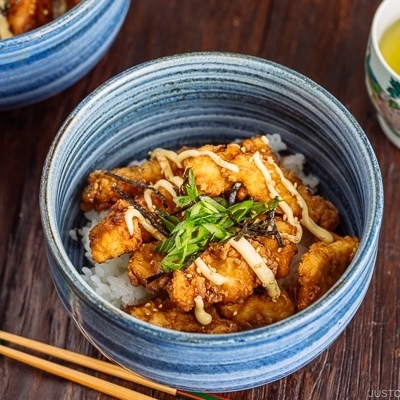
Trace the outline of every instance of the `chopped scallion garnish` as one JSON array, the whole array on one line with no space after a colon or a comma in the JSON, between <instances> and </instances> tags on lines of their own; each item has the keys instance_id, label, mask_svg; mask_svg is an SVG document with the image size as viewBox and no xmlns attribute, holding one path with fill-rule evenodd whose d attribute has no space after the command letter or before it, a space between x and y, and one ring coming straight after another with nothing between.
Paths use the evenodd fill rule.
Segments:
<instances>
[{"instance_id":1,"label":"chopped scallion garnish","mask_svg":"<svg viewBox=\"0 0 400 400\"><path fill-rule=\"evenodd\" d=\"M196 185L193 170L188 170L188 176L181 190L182 195L177 197L174 201L180 207L179 211L182 215L182 221L176 216L163 212L158 215L170 233L169 237L156 246L156 251L166 255L161 263L163 269L167 272L184 268L194 261L194 257L200 254L213 242L223 242L242 234L255 235L279 235L275 227L274 216L279 200L275 199L268 202L256 202L250 199L231 205L227 202L220 199L200 194Z\"/></svg>"}]
</instances>

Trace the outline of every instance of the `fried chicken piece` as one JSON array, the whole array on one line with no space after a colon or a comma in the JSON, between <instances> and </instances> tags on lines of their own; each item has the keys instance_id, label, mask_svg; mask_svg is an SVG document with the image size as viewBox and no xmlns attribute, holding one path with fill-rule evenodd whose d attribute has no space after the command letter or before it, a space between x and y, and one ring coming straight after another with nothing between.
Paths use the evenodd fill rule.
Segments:
<instances>
[{"instance_id":1,"label":"fried chicken piece","mask_svg":"<svg viewBox=\"0 0 400 400\"><path fill-rule=\"evenodd\" d=\"M155 239L147 229L142 226L137 217L132 217L133 229L133 234L131 235L127 224L126 215L128 208L132 208L131 203L126 200L121 199L111 206L108 213L105 218L92 228L89 234L90 244L93 259L97 262L101 263L107 260L138 249L142 243L146 243ZM160 191L166 201L168 211L175 210L175 206L170 195L162 189ZM153 200L156 208L165 210L164 205L158 197ZM146 210L146 205L142 196L134 199L137 204ZM152 231L158 232L156 228L149 222Z\"/></svg>"},{"instance_id":2,"label":"fried chicken piece","mask_svg":"<svg viewBox=\"0 0 400 400\"><path fill-rule=\"evenodd\" d=\"M316 223L325 222L325 229L331 230L337 226L338 222L338 213L331 203L319 196L312 194L304 184L293 173L282 168L274 157L270 154L270 150L267 145L264 152L258 151L262 156L262 163L269 175L279 196L293 211L293 215L300 220L302 219L303 210L296 195L287 188L281 175L277 171L275 164L281 169L283 176L291 182L304 199L311 217ZM222 174L227 174L229 179L232 183L237 181L241 182L247 190L248 196L257 201L268 201L274 196L270 193L265 176L253 160L255 154L249 152L238 155L232 162L239 167L239 172L235 173L222 171ZM279 212L280 206L277 207Z\"/></svg>"},{"instance_id":3,"label":"fried chicken piece","mask_svg":"<svg viewBox=\"0 0 400 400\"><path fill-rule=\"evenodd\" d=\"M246 297L251 294L260 283L255 274L235 249L227 244L223 246L213 245L201 255L201 259L218 274L227 280L219 285L204 276L194 264L185 271L175 271L172 278L166 287L169 296L172 301L184 310L188 311L196 306L194 300L197 296L201 296L206 304L211 304L221 302L234 302L241 298Z\"/></svg>"},{"instance_id":4,"label":"fried chicken piece","mask_svg":"<svg viewBox=\"0 0 400 400\"><path fill-rule=\"evenodd\" d=\"M267 257L274 260L276 267L276 271L275 273L276 279L283 279L290 273L290 266L293 258L297 252L297 245L286 239L282 238L283 245L281 248L279 243L275 237L258 236L257 239L268 251ZM276 218L275 221L279 234L287 233L293 236L295 228L285 221L280 218Z\"/></svg>"},{"instance_id":5,"label":"fried chicken piece","mask_svg":"<svg viewBox=\"0 0 400 400\"><path fill-rule=\"evenodd\" d=\"M143 194L144 188L126 183L107 175L105 171L97 170L88 175L88 184L83 191L81 205L81 209L86 212L93 209L99 211L107 209L121 197L112 186L117 185L121 190L129 196L134 197ZM114 174L130 180L140 182L147 185L153 184L163 177L159 163L155 160L146 161L139 166L135 165L133 166L113 169L111 172Z\"/></svg>"},{"instance_id":6,"label":"fried chicken piece","mask_svg":"<svg viewBox=\"0 0 400 400\"><path fill-rule=\"evenodd\" d=\"M202 193L206 193L211 196L218 196L231 188L232 184L222 173L222 167L218 165L207 155L199 155L199 156L187 158L183 163L186 169L192 168L196 179L196 183L199 189ZM229 144L227 145L217 145L219 146L207 145L203 146L197 149L199 151L210 151L216 154L224 160L224 161L231 162L241 153L240 147L236 144Z\"/></svg>"},{"instance_id":7,"label":"fried chicken piece","mask_svg":"<svg viewBox=\"0 0 400 400\"><path fill-rule=\"evenodd\" d=\"M226 176L231 183L239 181L245 186L250 197L257 201L267 201L271 199L264 175L262 173L256 164L253 160L254 152L248 151L239 153L232 162L239 167L239 173L221 171ZM274 180L277 191L281 193L281 197L286 200L292 196L287 194L287 189L282 185L281 180L269 163L264 160L264 164L271 175L271 178ZM262 157L266 157L270 156L270 149L266 144L264 150L265 151L257 150Z\"/></svg>"},{"instance_id":8,"label":"fried chicken piece","mask_svg":"<svg viewBox=\"0 0 400 400\"><path fill-rule=\"evenodd\" d=\"M51 0L9 0L8 5L7 19L9 24L10 31L15 35L18 35L29 31L39 27L49 22L53 19L53 8Z\"/></svg>"},{"instance_id":9,"label":"fried chicken piece","mask_svg":"<svg viewBox=\"0 0 400 400\"><path fill-rule=\"evenodd\" d=\"M196 266L193 264L184 271L178 270L173 272L171 279L165 287L169 297L174 304L186 312L192 310L195 306L195 302L194 300L198 295L204 298L209 291L211 283L207 281L207 279L196 271Z\"/></svg>"},{"instance_id":10,"label":"fried chicken piece","mask_svg":"<svg viewBox=\"0 0 400 400\"><path fill-rule=\"evenodd\" d=\"M202 297L206 305L221 302L235 302L250 295L261 283L252 269L237 251L228 244L222 245L212 245L200 256L205 264L213 269L213 273L219 274L225 281L221 284L217 284L203 274L197 266L193 264L184 271L174 271L172 278L166 286L166 290L171 300L185 311L191 310L195 305L194 299L198 296ZM277 269L277 262L268 249L255 240L248 239L253 244L270 269L275 273Z\"/></svg>"},{"instance_id":11,"label":"fried chicken piece","mask_svg":"<svg viewBox=\"0 0 400 400\"><path fill-rule=\"evenodd\" d=\"M125 253L133 251L138 249L142 243L146 243L157 238L165 237L157 229L153 221L147 221L147 216L141 212L138 212L144 221L140 223L136 216L132 216L133 228L133 235L131 236L127 225L126 214L128 208L134 208L129 200L119 199L110 208L106 217L93 227L89 235L93 259L100 263ZM153 204L156 209L172 212L177 208L171 195L161 187L158 193L163 197L152 195ZM143 196L132 199L136 203L135 207L140 207L148 213L147 205ZM141 225L146 222L149 227L146 228ZM149 218L155 214L149 214ZM123 242L118 245L119 240Z\"/></svg>"},{"instance_id":12,"label":"fried chicken piece","mask_svg":"<svg viewBox=\"0 0 400 400\"><path fill-rule=\"evenodd\" d=\"M296 310L295 304L286 292L283 290L281 294L274 302L266 292L259 294L255 293L241 301L237 303L229 304L218 304L217 308L220 315L238 325L242 330L269 325L273 323L284 319L294 314Z\"/></svg>"},{"instance_id":13,"label":"fried chicken piece","mask_svg":"<svg viewBox=\"0 0 400 400\"><path fill-rule=\"evenodd\" d=\"M211 315L212 319L209 324L205 325L198 322L193 312L185 312L168 299L164 300L157 298L149 301L145 304L140 306L131 306L125 310L131 315L142 320L158 326L175 330L196 333L203 333L216 334L238 332L238 327L234 322L221 318L214 307L209 307L204 310Z\"/></svg>"},{"instance_id":14,"label":"fried chicken piece","mask_svg":"<svg viewBox=\"0 0 400 400\"><path fill-rule=\"evenodd\" d=\"M235 182L241 182L243 186L242 191L242 197L250 197L257 201L268 201L272 199L265 178L262 172L254 161L254 153L258 152L262 158L262 163L268 172L281 199L285 201L293 211L294 216L302 220L302 209L297 198L285 185L275 166L276 165L281 169L284 177L294 183L297 190L303 197L308 207L310 216L314 221L326 230L332 231L339 223L338 212L332 204L320 196L314 195L301 181L295 174L280 167L278 159L266 142L258 135L257 137L244 140L240 145L232 144L225 146L217 146L207 145L199 148L199 151L206 150L214 152L224 160L239 167L239 172L235 172L217 165L209 156L205 155L189 158L184 161L185 168L192 168L196 179L196 183L201 191L214 196L218 196L229 190Z\"/></svg>"},{"instance_id":15,"label":"fried chicken piece","mask_svg":"<svg viewBox=\"0 0 400 400\"><path fill-rule=\"evenodd\" d=\"M243 140L240 145L244 152L252 153L253 154L258 151L264 156L271 156L273 157L275 161L277 161L277 157L275 153L274 153L269 145L265 141L262 136L259 135L254 137L250 138L243 139Z\"/></svg>"},{"instance_id":16,"label":"fried chicken piece","mask_svg":"<svg viewBox=\"0 0 400 400\"><path fill-rule=\"evenodd\" d=\"M309 214L316 224L327 230L331 232L339 225L339 212L335 206L331 202L327 200L323 197L319 195L311 193L311 192L307 186L303 185L293 172L287 170L284 175L293 182L297 182L297 189L299 193L304 199L308 207Z\"/></svg>"},{"instance_id":17,"label":"fried chicken piece","mask_svg":"<svg viewBox=\"0 0 400 400\"><path fill-rule=\"evenodd\" d=\"M127 267L128 271L128 275L132 285L135 286L143 285L149 293L154 294L164 289L164 287L171 277L171 274L161 274L163 270L161 264L164 255L157 252L154 249L156 242L141 244L143 245L132 254ZM160 277L150 282L147 279L154 276L160 274Z\"/></svg>"},{"instance_id":18,"label":"fried chicken piece","mask_svg":"<svg viewBox=\"0 0 400 400\"><path fill-rule=\"evenodd\" d=\"M102 263L110 259L115 258L125 253L130 252L139 248L143 241L142 236L147 235L147 233L140 225L137 218L133 218L134 231L132 236L129 231L125 219L125 212L130 204L124 200L118 200L111 208L105 218L104 218L89 231L89 236L91 251L93 260L98 263Z\"/></svg>"},{"instance_id":19,"label":"fried chicken piece","mask_svg":"<svg viewBox=\"0 0 400 400\"><path fill-rule=\"evenodd\" d=\"M196 179L196 183L199 187L201 191L209 194L213 196L217 196L229 190L233 183L238 182L242 182L246 188L248 196L258 201L266 201L270 200L269 192L263 175L253 160L254 153L258 152L265 158L269 156L277 163L277 159L270 147L261 139L261 135L257 137L246 139L240 144L218 145L220 146L207 145L203 146L198 149L200 152L205 150L210 151L218 155L222 159L239 167L239 172L235 172L217 165L209 156L203 155L189 158L184 162L185 168L192 168ZM283 193L282 197L286 200L287 197L292 197L288 191L281 183L281 179L270 165L265 162L265 164L272 176L279 191ZM297 201L294 205L297 210L298 208Z\"/></svg>"},{"instance_id":20,"label":"fried chicken piece","mask_svg":"<svg viewBox=\"0 0 400 400\"><path fill-rule=\"evenodd\" d=\"M299 285L297 295L297 309L302 310L307 307L323 295L330 289L343 273L353 258L359 243L358 239L350 236L341 237L335 236L335 241L332 243L317 242L311 245L308 251L302 256L298 269L299 279Z\"/></svg>"}]
</instances>

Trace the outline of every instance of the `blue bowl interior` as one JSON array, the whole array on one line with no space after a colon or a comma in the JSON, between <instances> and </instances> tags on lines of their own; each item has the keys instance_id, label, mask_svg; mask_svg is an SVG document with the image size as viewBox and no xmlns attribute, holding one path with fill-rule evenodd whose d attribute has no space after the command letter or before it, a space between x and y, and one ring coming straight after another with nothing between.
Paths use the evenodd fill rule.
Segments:
<instances>
[{"instance_id":1,"label":"blue bowl interior","mask_svg":"<svg viewBox=\"0 0 400 400\"><path fill-rule=\"evenodd\" d=\"M79 210L79 197L88 174L95 169L108 169L146 158L149 150L159 147L177 149L184 145L197 146L206 143L226 143L240 138L261 134L279 133L292 152L302 152L307 160L307 170L321 178L319 193L331 200L339 209L341 217L341 231L362 237L367 224L371 201L379 192L379 170L372 151L364 134L356 122L339 103L322 89L307 79L280 66L269 63L246 60L237 70L215 62L180 66L171 67L171 71L156 71L152 63L141 69L133 69L122 74L119 80L110 81L81 106L66 123L66 136L58 138L57 161L57 192L58 228L73 264L80 265L82 254L77 254L75 244L68 238L68 231L82 224L82 214ZM250 61L260 64L262 71L256 70ZM232 63L244 60L232 58ZM372 183L366 184L369 177L373 178ZM119 85L121 80L126 86ZM90 114L85 110L90 107Z\"/></svg>"},{"instance_id":2,"label":"blue bowl interior","mask_svg":"<svg viewBox=\"0 0 400 400\"><path fill-rule=\"evenodd\" d=\"M173 374L170 367L164 366L159 353L147 361L148 353L139 350L128 360L124 359L124 333L107 349L96 341L102 335L101 329L93 328L95 340L87 332L93 329L88 321L83 329L91 341L110 357L156 380L176 379L176 385L185 389L218 390L238 390L278 378L303 365L327 347L340 333L354 314L366 291L374 264L383 208L382 183L378 164L367 138L355 120L339 102L323 89L308 79L286 68L264 60L240 55L213 53L199 53L172 57L150 62L131 69L105 83L82 102L62 126L51 147L43 172L41 192L41 212L52 268L66 279L58 288L69 312L74 315L72 298L85 298L105 321L113 321L116 330L135 332L136 339L152 342L156 353L159 346L185 346L186 361L193 352L194 363L199 348L211 352L214 344L227 353L249 342L279 341L285 334L293 335L292 320L300 334L311 339L292 346L299 358L294 361L291 353L286 360L282 358L282 347L270 347L278 351L272 357L277 372L264 370L267 360L261 358L247 365L243 359L243 372L237 360L227 360L230 370L238 372L226 378L228 382L223 384L211 373L191 382L182 381L186 375L180 371L177 376L165 378L164 373ZM149 151L157 147L178 149L182 146L196 146L207 143L228 143L240 138L279 132L291 152L302 152L307 160L307 169L320 178L320 193L336 205L341 215L341 232L361 237L360 247L351 265L331 293L303 312L280 323L259 329L259 334L245 333L208 337L163 330L122 315L90 292L81 282L77 273L84 263L83 246L70 238L69 231L85 224L85 219L79 207L81 193L89 173L95 169L109 169L146 158ZM322 330L308 323L323 318L318 308L323 300L328 320ZM240 354L258 358L261 353L255 349ZM203 368L210 368L207 359ZM64 290L64 284L73 288ZM66 295L70 289L75 295ZM89 318L98 318L88 312ZM165 364L170 362L166 355Z\"/></svg>"}]
</instances>

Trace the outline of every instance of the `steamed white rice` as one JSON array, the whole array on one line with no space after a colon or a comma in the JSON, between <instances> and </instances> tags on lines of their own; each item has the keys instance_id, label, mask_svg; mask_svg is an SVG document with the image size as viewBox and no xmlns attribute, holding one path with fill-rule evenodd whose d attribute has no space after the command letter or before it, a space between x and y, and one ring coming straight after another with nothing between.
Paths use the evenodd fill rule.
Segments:
<instances>
[{"instance_id":1,"label":"steamed white rice","mask_svg":"<svg viewBox=\"0 0 400 400\"><path fill-rule=\"evenodd\" d=\"M89 233L92 227L96 225L106 214L106 212L98 213L94 211L85 213L88 223L82 228L78 230L80 236L85 249L85 256L88 261L88 265L82 267L82 277L95 291L98 294L111 303L120 308L139 303L144 301L148 295L143 287L133 287L130 282L127 272L127 266L129 259L129 254L125 254L117 258L113 259L101 264L95 263L92 258L89 243Z\"/></svg>"},{"instance_id":2,"label":"steamed white rice","mask_svg":"<svg viewBox=\"0 0 400 400\"><path fill-rule=\"evenodd\" d=\"M108 261L102 264L98 264L93 261L89 245L89 240L88 236L91 229L94 226L106 215L106 211L101 213L91 211L84 214L88 221L85 226L78 230L85 248L85 256L88 262L82 269L82 278L92 287L95 292L111 303L120 308L145 302L148 295L143 287L135 287L131 285L127 272L127 266L130 255L126 254L120 257ZM305 175L304 170L305 158L301 153L283 157L282 162L284 167L295 172L310 189L314 191L319 182L315 176L311 175ZM269 144L273 151L277 153L287 149L286 145L281 139L279 134L267 135L269 140ZM71 237L76 237L76 231L71 231Z\"/></svg>"}]
</instances>

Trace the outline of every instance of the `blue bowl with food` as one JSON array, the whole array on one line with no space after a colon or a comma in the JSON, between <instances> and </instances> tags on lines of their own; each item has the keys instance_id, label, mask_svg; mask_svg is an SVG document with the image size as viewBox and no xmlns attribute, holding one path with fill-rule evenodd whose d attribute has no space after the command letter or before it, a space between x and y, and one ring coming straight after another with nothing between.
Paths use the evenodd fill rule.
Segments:
<instances>
[{"instance_id":1,"label":"blue bowl with food","mask_svg":"<svg viewBox=\"0 0 400 400\"><path fill-rule=\"evenodd\" d=\"M130 4L129 0L114 1L110 0L68 0L50 2L36 1L12 2L0 12L0 110L17 108L38 102L58 93L75 83L93 68L109 48L121 27Z\"/></svg>"},{"instance_id":2,"label":"blue bowl with food","mask_svg":"<svg viewBox=\"0 0 400 400\"><path fill-rule=\"evenodd\" d=\"M51 273L62 303L85 337L109 359L152 380L186 390L221 392L242 390L272 382L301 368L329 347L349 323L362 302L373 273L383 210L383 192L380 170L373 151L362 129L342 104L311 80L289 69L265 60L243 55L211 52L178 55L148 62L121 73L98 88L77 106L61 127L48 153L41 180L40 207Z\"/></svg>"}]
</instances>

